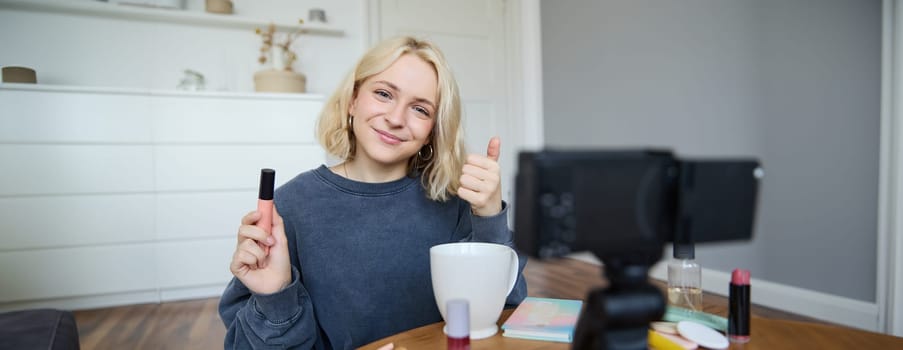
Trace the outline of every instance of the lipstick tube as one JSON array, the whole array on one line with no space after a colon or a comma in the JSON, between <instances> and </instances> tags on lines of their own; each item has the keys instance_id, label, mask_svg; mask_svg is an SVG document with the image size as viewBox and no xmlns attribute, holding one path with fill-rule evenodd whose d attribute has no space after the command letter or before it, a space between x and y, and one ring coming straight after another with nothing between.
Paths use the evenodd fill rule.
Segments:
<instances>
[{"instance_id":1,"label":"lipstick tube","mask_svg":"<svg viewBox=\"0 0 903 350\"><path fill-rule=\"evenodd\" d=\"M264 230L267 234L271 234L271 231L273 222L272 218L273 214L273 198L275 178L275 172L273 169L265 168L261 170L259 190L259 196L257 210L261 215L261 217L256 224L256 225ZM259 243L261 247L268 256L270 248L266 243Z\"/></svg>"},{"instance_id":2,"label":"lipstick tube","mask_svg":"<svg viewBox=\"0 0 903 350\"><path fill-rule=\"evenodd\" d=\"M732 271L732 276L729 288L728 332L728 338L730 342L739 343L747 343L750 339L750 271L743 269L736 269Z\"/></svg>"}]
</instances>

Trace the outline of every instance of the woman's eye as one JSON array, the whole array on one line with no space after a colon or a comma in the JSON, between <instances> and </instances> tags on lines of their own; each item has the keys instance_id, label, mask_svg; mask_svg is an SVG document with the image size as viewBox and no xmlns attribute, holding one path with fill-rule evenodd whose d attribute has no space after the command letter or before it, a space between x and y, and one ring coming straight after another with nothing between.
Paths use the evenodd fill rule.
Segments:
<instances>
[{"instance_id":1,"label":"woman's eye","mask_svg":"<svg viewBox=\"0 0 903 350\"><path fill-rule=\"evenodd\" d=\"M429 117L430 116L429 111L422 107L416 106L412 108L416 111L427 117Z\"/></svg>"},{"instance_id":2,"label":"woman's eye","mask_svg":"<svg viewBox=\"0 0 903 350\"><path fill-rule=\"evenodd\" d=\"M387 91L381 90L376 90L374 93L379 97L384 99L388 99L392 97L391 96Z\"/></svg>"}]
</instances>

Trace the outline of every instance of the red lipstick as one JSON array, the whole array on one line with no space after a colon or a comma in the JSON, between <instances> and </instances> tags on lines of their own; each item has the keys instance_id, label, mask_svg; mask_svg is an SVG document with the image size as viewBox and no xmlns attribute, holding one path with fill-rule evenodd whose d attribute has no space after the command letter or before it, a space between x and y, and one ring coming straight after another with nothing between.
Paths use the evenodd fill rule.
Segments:
<instances>
[{"instance_id":1,"label":"red lipstick","mask_svg":"<svg viewBox=\"0 0 903 350\"><path fill-rule=\"evenodd\" d=\"M729 341L737 343L747 343L750 339L750 271L742 269L736 269L732 271L732 276L729 288L728 334Z\"/></svg>"}]
</instances>

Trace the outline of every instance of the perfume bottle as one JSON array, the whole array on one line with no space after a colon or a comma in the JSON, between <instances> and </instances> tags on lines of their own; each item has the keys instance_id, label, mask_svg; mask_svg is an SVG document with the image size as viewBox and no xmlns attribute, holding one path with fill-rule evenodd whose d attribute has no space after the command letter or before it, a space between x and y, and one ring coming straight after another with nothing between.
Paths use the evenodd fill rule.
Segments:
<instances>
[{"instance_id":1,"label":"perfume bottle","mask_svg":"<svg viewBox=\"0 0 903 350\"><path fill-rule=\"evenodd\" d=\"M702 311L701 267L695 261L695 249L692 243L673 244L673 255L674 259L668 264L668 303L671 305L695 311Z\"/></svg>"}]
</instances>

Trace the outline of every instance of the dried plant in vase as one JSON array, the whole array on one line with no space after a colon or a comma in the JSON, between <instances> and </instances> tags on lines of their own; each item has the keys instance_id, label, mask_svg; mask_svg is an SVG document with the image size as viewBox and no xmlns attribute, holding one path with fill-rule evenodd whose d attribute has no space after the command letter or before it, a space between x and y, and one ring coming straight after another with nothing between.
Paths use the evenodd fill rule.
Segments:
<instances>
[{"instance_id":1,"label":"dried plant in vase","mask_svg":"<svg viewBox=\"0 0 903 350\"><path fill-rule=\"evenodd\" d=\"M265 31L257 27L256 32L262 40L258 62L266 67L262 71L255 72L254 78L256 91L267 92L305 92L306 78L303 74L293 71L293 64L297 60L297 56L291 47L297 38L304 33L304 28L299 28L292 32L280 35L276 31L275 25L271 23ZM299 24L303 24L303 20L299 20Z\"/></svg>"}]
</instances>

